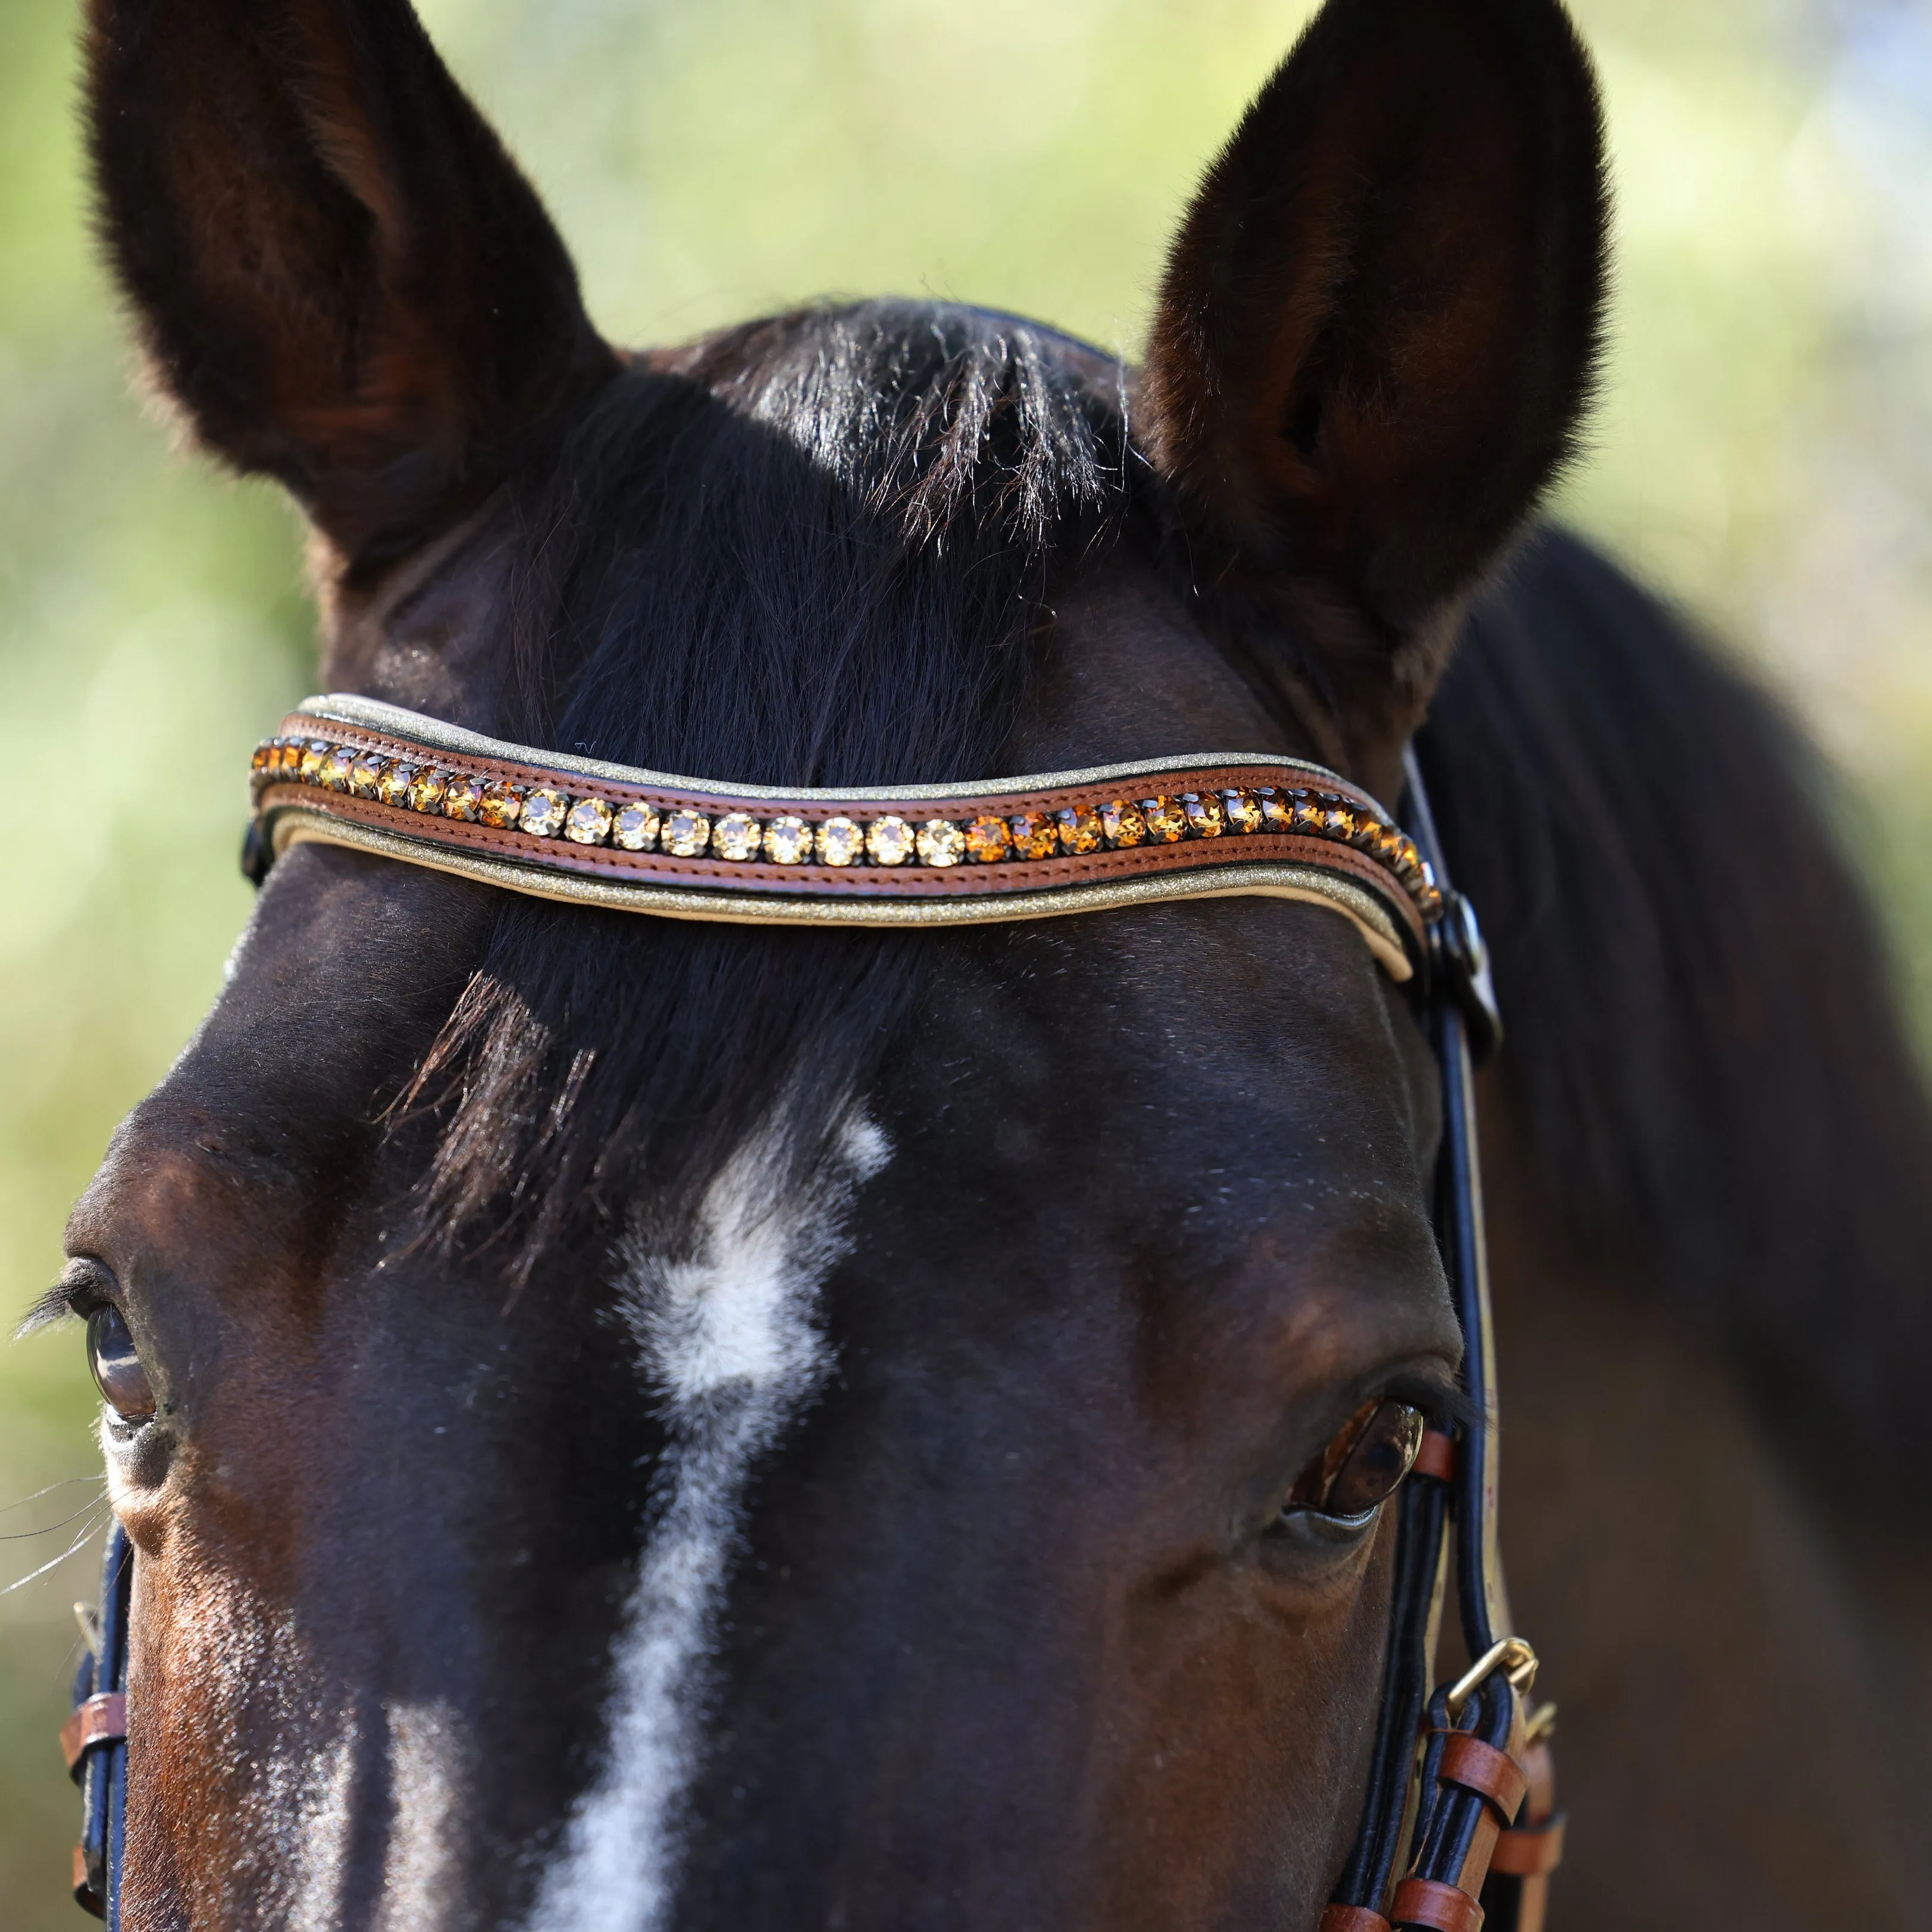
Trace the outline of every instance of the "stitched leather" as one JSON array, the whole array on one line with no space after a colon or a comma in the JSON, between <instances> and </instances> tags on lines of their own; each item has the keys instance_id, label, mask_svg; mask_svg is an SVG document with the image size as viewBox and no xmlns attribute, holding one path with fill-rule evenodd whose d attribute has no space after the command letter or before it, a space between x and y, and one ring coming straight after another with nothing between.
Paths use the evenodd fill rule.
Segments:
<instances>
[{"instance_id":1,"label":"stitched leather","mask_svg":"<svg viewBox=\"0 0 1932 1932\"><path fill-rule=\"evenodd\" d=\"M730 792L702 782L504 744L387 706L335 698L316 700L284 721L284 737L258 752L251 874L291 844L312 839L347 844L536 894L680 917L781 923L972 923L1211 893L1272 896L1328 902L1354 920L1394 978L1407 980L1426 952L1426 925L1442 903L1413 846L1375 800L1334 773L1304 761L1236 757L1041 775L1006 782L835 793L748 786ZM1331 835L1293 829L1226 830L1174 840L978 864L778 864L758 851L744 860L572 842L553 816L538 830L458 819L381 800L352 765L371 759L377 765L462 772L484 787L549 788L565 797L700 813L714 823L736 812L757 820L898 818L914 830L934 818L959 826L974 819L1092 812L1112 801L1247 792L1299 796L1299 810L1344 808L1368 829L1349 837L1346 818ZM332 746L330 783L305 782L282 765L284 746Z\"/></svg>"}]
</instances>

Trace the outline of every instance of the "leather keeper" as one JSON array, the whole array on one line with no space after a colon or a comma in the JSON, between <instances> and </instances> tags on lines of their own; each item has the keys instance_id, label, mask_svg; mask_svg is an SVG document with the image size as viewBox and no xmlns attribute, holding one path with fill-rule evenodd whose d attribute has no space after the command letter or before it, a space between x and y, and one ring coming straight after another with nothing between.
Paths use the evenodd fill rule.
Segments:
<instances>
[{"instance_id":1,"label":"leather keeper","mask_svg":"<svg viewBox=\"0 0 1932 1932\"><path fill-rule=\"evenodd\" d=\"M1326 1908L1319 1922L1318 1932L1392 1932L1389 1921L1378 1912L1366 1907L1331 1904Z\"/></svg>"},{"instance_id":2,"label":"leather keeper","mask_svg":"<svg viewBox=\"0 0 1932 1932\"><path fill-rule=\"evenodd\" d=\"M1490 1856L1490 1872L1514 1877L1545 1876L1560 1864L1563 1852L1564 1820L1558 1818L1538 1826L1507 1829L1501 1833Z\"/></svg>"},{"instance_id":3,"label":"leather keeper","mask_svg":"<svg viewBox=\"0 0 1932 1932\"><path fill-rule=\"evenodd\" d=\"M1396 1888L1390 1915L1394 1927L1429 1928L1430 1932L1479 1932L1485 1914L1478 1900L1455 1886L1411 1876L1402 1880Z\"/></svg>"},{"instance_id":4,"label":"leather keeper","mask_svg":"<svg viewBox=\"0 0 1932 1932\"><path fill-rule=\"evenodd\" d=\"M1479 1794L1490 1804L1503 1826L1512 1825L1528 1791L1528 1782L1524 1771L1508 1754L1468 1732L1444 1732L1446 1741L1437 1775L1439 1782L1452 1784Z\"/></svg>"},{"instance_id":5,"label":"leather keeper","mask_svg":"<svg viewBox=\"0 0 1932 1932\"><path fill-rule=\"evenodd\" d=\"M98 1918L105 1917L105 1902L94 1887L89 1870L85 1847L76 1846L73 1853L73 1876L72 1893L76 1904Z\"/></svg>"},{"instance_id":6,"label":"leather keeper","mask_svg":"<svg viewBox=\"0 0 1932 1932\"><path fill-rule=\"evenodd\" d=\"M1432 1429L1425 1429L1412 1474L1447 1482L1454 1479L1457 1462L1457 1444L1455 1438L1444 1432Z\"/></svg>"},{"instance_id":7,"label":"leather keeper","mask_svg":"<svg viewBox=\"0 0 1932 1932\"><path fill-rule=\"evenodd\" d=\"M106 1693L91 1696L76 1706L61 1729L60 1738L70 1774L76 1772L86 1752L99 1744L122 1742L126 1737L126 1700L124 1693Z\"/></svg>"}]
</instances>

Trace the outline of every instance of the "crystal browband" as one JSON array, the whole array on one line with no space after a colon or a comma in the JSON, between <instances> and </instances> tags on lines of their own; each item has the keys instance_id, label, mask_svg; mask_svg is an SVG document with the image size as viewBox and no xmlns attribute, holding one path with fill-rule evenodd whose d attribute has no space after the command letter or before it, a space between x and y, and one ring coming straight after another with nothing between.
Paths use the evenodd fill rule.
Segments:
<instances>
[{"instance_id":1,"label":"crystal browband","mask_svg":"<svg viewBox=\"0 0 1932 1932\"><path fill-rule=\"evenodd\" d=\"M1220 755L942 786L838 790L728 787L499 742L388 704L349 696L308 699L254 755L250 869L258 878L289 845L308 840L349 845L538 896L687 919L768 924L946 925L1007 921L1192 896L1269 896L1324 903L1351 918L1394 978L1411 976L1443 899L1414 843L1370 796L1322 766L1277 758Z\"/></svg>"}]
</instances>

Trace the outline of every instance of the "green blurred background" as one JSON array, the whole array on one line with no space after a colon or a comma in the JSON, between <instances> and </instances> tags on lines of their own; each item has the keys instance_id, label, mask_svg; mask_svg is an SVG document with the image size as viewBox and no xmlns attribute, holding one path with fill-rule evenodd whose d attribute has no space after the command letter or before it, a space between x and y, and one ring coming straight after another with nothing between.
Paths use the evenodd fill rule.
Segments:
<instances>
[{"instance_id":1,"label":"green blurred background","mask_svg":"<svg viewBox=\"0 0 1932 1932\"><path fill-rule=\"evenodd\" d=\"M1613 360L1590 452L1565 490L1566 510L1705 616L1795 704L1863 789L1846 818L1888 884L1903 959L1928 958L1932 891L1918 857L1932 830L1932 656L1919 647L1932 600L1932 0L1577 0L1605 78L1621 213ZM72 0L0 0L0 1320L9 1323L56 1273L62 1221L117 1119L164 1070L209 1001L250 900L236 865L246 748L311 682L298 528L276 496L184 457L137 392L115 303L90 245L77 140ZM926 292L1037 314L1130 351L1138 340L1165 242L1196 176L1308 10L1297 0L427 0L430 30L523 158L578 250L593 314L619 340L662 340L818 292ZM55 1563L98 1505L79 1337L64 1330L0 1350L0 1586L54 1566L0 1598L0 1932L74 1924L63 1890L74 1810L53 1742L98 1539ZM1932 1010L1932 982L1913 974L1918 1010Z\"/></svg>"}]
</instances>

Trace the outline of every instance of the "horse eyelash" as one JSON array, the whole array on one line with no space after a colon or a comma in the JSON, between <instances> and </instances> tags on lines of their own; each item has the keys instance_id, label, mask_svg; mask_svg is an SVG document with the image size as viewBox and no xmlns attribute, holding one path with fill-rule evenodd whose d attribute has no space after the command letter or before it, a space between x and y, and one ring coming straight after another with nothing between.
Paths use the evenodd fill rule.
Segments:
<instances>
[{"instance_id":1,"label":"horse eyelash","mask_svg":"<svg viewBox=\"0 0 1932 1932\"><path fill-rule=\"evenodd\" d=\"M1480 1419L1480 1412L1460 1385L1448 1382L1426 1374L1411 1372L1394 1376L1381 1390L1382 1399L1407 1403L1421 1412L1430 1426L1448 1431L1463 1428Z\"/></svg>"},{"instance_id":2,"label":"horse eyelash","mask_svg":"<svg viewBox=\"0 0 1932 1932\"><path fill-rule=\"evenodd\" d=\"M74 1285L62 1282L56 1284L36 1298L14 1331L13 1339L20 1341L64 1321L80 1319L80 1312L73 1303Z\"/></svg>"}]
</instances>

